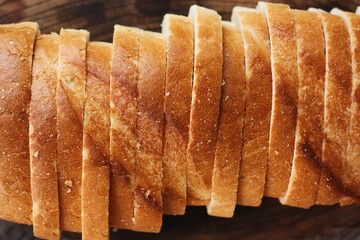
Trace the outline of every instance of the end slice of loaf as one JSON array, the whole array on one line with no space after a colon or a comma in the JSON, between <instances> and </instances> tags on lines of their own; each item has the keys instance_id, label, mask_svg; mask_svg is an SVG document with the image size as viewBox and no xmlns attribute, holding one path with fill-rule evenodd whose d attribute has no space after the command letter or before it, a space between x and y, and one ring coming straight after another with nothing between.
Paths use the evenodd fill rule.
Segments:
<instances>
[{"instance_id":1,"label":"end slice of loaf","mask_svg":"<svg viewBox=\"0 0 360 240\"><path fill-rule=\"evenodd\" d=\"M229 22L223 22L222 30L223 32L223 78L221 100L215 156L214 167L213 171L211 200L207 208L208 214L213 216L228 217L232 217L236 206L238 184L239 180L239 171L241 156L243 122L245 101L245 69L244 48L241 33L235 25Z\"/></svg>"},{"instance_id":2,"label":"end slice of loaf","mask_svg":"<svg viewBox=\"0 0 360 240\"><path fill-rule=\"evenodd\" d=\"M31 188L33 207L33 222L34 236L46 239L59 239L60 235L58 185L57 169L56 164L57 141L56 124L56 95L57 65L59 42L59 37L56 33L49 35L42 35L37 38L33 61L30 112L29 121L30 125L29 130L30 161L31 171Z\"/></svg>"},{"instance_id":3,"label":"end slice of loaf","mask_svg":"<svg viewBox=\"0 0 360 240\"><path fill-rule=\"evenodd\" d=\"M311 9L309 11L317 12L321 17L324 31L326 50L326 71L324 101L325 106L324 123L324 133L322 161L322 168L319 188L317 194L316 203L322 205L330 205L338 203L343 195L341 184L344 174L348 136L348 130L350 115L349 111L351 102L352 74L351 59L350 38L344 21L338 16L332 15L321 10Z\"/></svg>"},{"instance_id":4,"label":"end slice of loaf","mask_svg":"<svg viewBox=\"0 0 360 240\"><path fill-rule=\"evenodd\" d=\"M56 96L57 112L57 160L59 188L60 218L60 225L62 230L73 232L81 232L81 188L82 166L83 126L83 110L86 76L86 50L89 37L89 32L82 30L62 29L60 33L59 46L58 69L58 76Z\"/></svg>"},{"instance_id":5,"label":"end slice of loaf","mask_svg":"<svg viewBox=\"0 0 360 240\"><path fill-rule=\"evenodd\" d=\"M111 173L109 217L111 227L123 229L133 229L134 196L133 192L135 173L135 168L137 140L137 102L138 92L137 85L138 81L139 29L115 25L113 40L113 45L111 65L110 90L111 125L110 138L110 155Z\"/></svg>"},{"instance_id":6,"label":"end slice of loaf","mask_svg":"<svg viewBox=\"0 0 360 240\"><path fill-rule=\"evenodd\" d=\"M259 2L257 8L266 15L270 37L271 53L271 60L273 88L272 97L272 111L271 115L269 143L268 161L265 190L265 196L272 197L280 197L284 196L287 190L289 182L294 150L295 130L296 126L298 99L298 81L295 28L293 15L288 5Z\"/></svg>"},{"instance_id":7,"label":"end slice of loaf","mask_svg":"<svg viewBox=\"0 0 360 240\"><path fill-rule=\"evenodd\" d=\"M112 44L99 42L89 42L87 49L86 57L87 71L84 113L83 136L82 180L82 193L81 197L82 203L81 207L82 211L82 239L109 239L109 221L109 204L110 170L109 164L110 154L110 67Z\"/></svg>"},{"instance_id":8,"label":"end slice of loaf","mask_svg":"<svg viewBox=\"0 0 360 240\"><path fill-rule=\"evenodd\" d=\"M280 199L282 204L305 208L309 208L314 204L318 188L320 176L322 151L324 116L324 98L325 68L325 46L324 33L322 27L322 20L317 14L306 11L293 10L296 24L298 69L299 74L298 107L298 111L294 154L290 180L286 195Z\"/></svg>"},{"instance_id":9,"label":"end slice of loaf","mask_svg":"<svg viewBox=\"0 0 360 240\"><path fill-rule=\"evenodd\" d=\"M136 170L134 192L135 197L134 220L134 230L146 232L159 232L161 228L163 211L162 196L162 161L164 118L164 94L166 70L166 42L165 38L162 34L142 31L139 36L139 63L138 74L137 125L138 141L136 155Z\"/></svg>"},{"instance_id":10,"label":"end slice of loaf","mask_svg":"<svg viewBox=\"0 0 360 240\"><path fill-rule=\"evenodd\" d=\"M0 140L0 218L5 220L23 224L32 224L32 204L30 184L29 134L29 107L31 95L31 75L32 61L35 38L39 31L37 23L27 22L16 24L0 25Z\"/></svg>"},{"instance_id":11,"label":"end slice of loaf","mask_svg":"<svg viewBox=\"0 0 360 240\"><path fill-rule=\"evenodd\" d=\"M179 215L185 214L186 202L186 173L187 159L186 154L189 137L189 128L191 101L193 66L194 45L193 32L193 24L187 17L170 14L165 14L162 26L162 33L166 36L167 46L167 55L166 78L164 110L165 116L165 124L163 162L163 198L164 214Z\"/></svg>"},{"instance_id":12,"label":"end slice of loaf","mask_svg":"<svg viewBox=\"0 0 360 240\"><path fill-rule=\"evenodd\" d=\"M272 81L270 57L270 53L269 34L266 19L264 14L259 12L254 9L234 7L232 19L241 30L243 38L245 53L246 86L245 107L245 114L243 136L242 156L237 197L237 202L239 205L252 206L260 206L264 193L266 172L268 159L268 155L270 120L272 101Z\"/></svg>"},{"instance_id":13,"label":"end slice of loaf","mask_svg":"<svg viewBox=\"0 0 360 240\"><path fill-rule=\"evenodd\" d=\"M187 152L188 165L187 166L187 201L188 205L207 205L210 201L212 185L212 176L214 164L214 152L215 152L221 92L223 55L222 54L222 30L221 17L213 10L194 5L190 7L189 18L193 21L194 29L194 69L189 134L189 142Z\"/></svg>"}]
</instances>

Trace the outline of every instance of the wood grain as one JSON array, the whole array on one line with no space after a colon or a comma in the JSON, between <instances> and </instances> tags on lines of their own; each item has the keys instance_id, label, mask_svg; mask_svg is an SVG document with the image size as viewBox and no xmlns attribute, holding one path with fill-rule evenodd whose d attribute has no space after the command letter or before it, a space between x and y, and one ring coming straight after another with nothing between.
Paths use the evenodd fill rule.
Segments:
<instances>
[{"instance_id":1,"label":"wood grain","mask_svg":"<svg viewBox=\"0 0 360 240\"><path fill-rule=\"evenodd\" d=\"M277 200L265 199L261 207L257 208L245 207L237 207L233 219L216 218L208 216L204 207L189 207L185 216L165 216L163 228L161 234L147 234L128 231L112 232L111 239L224 239L268 239L270 235L272 239L346 239L355 239L360 237L360 205L355 205L341 208L336 206L328 207L314 207L309 210L305 210L281 206ZM206 0L129 0L123 1L109 0L105 1L89 0L74 1L68 0L34 0L30 1L18 0L0 0L0 24L23 21L38 21L43 33L48 33L52 31L59 32L61 27L83 29L91 31L91 40L112 41L113 27L115 23L131 26L140 27L147 30L160 31L160 24L165 13L173 13L187 15L190 5L197 4L217 10L224 20L229 20L233 6L238 5L255 7L258 1L252 0L220 0L216 1ZM289 4L292 8L305 9L310 7L321 8L328 11L335 7L353 12L360 3L360 0L316 0L312 1L300 0L280 0L279 2ZM32 227L15 224L0 220L0 239L33 239ZM80 235L64 233L62 240L80 239Z\"/></svg>"}]
</instances>

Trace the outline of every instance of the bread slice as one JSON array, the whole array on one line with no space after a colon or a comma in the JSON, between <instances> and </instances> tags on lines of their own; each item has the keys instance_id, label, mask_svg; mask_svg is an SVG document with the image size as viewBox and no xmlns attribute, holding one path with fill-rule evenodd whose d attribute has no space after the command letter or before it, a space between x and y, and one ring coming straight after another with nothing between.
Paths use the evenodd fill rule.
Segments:
<instances>
[{"instance_id":1,"label":"bread slice","mask_svg":"<svg viewBox=\"0 0 360 240\"><path fill-rule=\"evenodd\" d=\"M304 208L308 208L314 205L319 183L321 168L321 164L324 118L324 102L325 64L325 42L321 19L317 14L306 11L294 10L293 12L296 24L298 69L299 74L298 107L298 111L294 154L290 180L286 195L280 199L282 204Z\"/></svg>"},{"instance_id":2,"label":"bread slice","mask_svg":"<svg viewBox=\"0 0 360 240\"><path fill-rule=\"evenodd\" d=\"M39 31L37 23L26 22L16 24L0 25L0 128L0 211L0 218L5 220L23 224L32 224L32 204L30 182L29 135L29 107L31 95L31 69L35 38Z\"/></svg>"},{"instance_id":3,"label":"bread slice","mask_svg":"<svg viewBox=\"0 0 360 240\"><path fill-rule=\"evenodd\" d=\"M317 194L316 203L322 205L331 205L339 202L342 194L341 184L344 174L344 166L346 158L346 152L348 141L348 130L350 115L349 111L351 103L352 74L351 59L350 38L344 21L338 16L333 15L317 9L310 9L310 11L316 12L321 16L324 30L326 50L326 73L324 99L325 103L324 126L324 133L322 161L322 168L319 188Z\"/></svg>"},{"instance_id":4,"label":"bread slice","mask_svg":"<svg viewBox=\"0 0 360 240\"><path fill-rule=\"evenodd\" d=\"M162 160L164 121L164 94L166 70L166 40L162 34L142 31L139 37L139 54L138 87L137 112L138 110L137 125L138 141L136 155L136 169L134 193L135 197L134 220L134 230L146 232L159 232L161 228L163 211L162 196Z\"/></svg>"},{"instance_id":5,"label":"bread slice","mask_svg":"<svg viewBox=\"0 0 360 240\"><path fill-rule=\"evenodd\" d=\"M84 30L61 29L59 43L58 72L58 76L56 96L57 112L57 160L59 188L60 218L60 226L62 230L73 232L81 232L81 187L82 165L83 127L83 109L85 89L86 69L86 50L89 37L89 33Z\"/></svg>"},{"instance_id":6,"label":"bread slice","mask_svg":"<svg viewBox=\"0 0 360 240\"><path fill-rule=\"evenodd\" d=\"M187 166L187 203L190 205L208 205L210 200L212 187L212 176L214 164L214 157L216 142L219 110L220 104L223 60L222 51L222 30L221 17L213 10L194 5L190 7L189 18L193 21L194 27L194 68L192 98L190 118L189 137L189 142L187 152L188 165Z\"/></svg>"},{"instance_id":7,"label":"bread slice","mask_svg":"<svg viewBox=\"0 0 360 240\"><path fill-rule=\"evenodd\" d=\"M297 115L298 96L298 81L295 28L293 14L288 5L259 2L257 8L266 15L269 30L271 50L271 60L273 88L272 97L272 111L271 115L269 143L268 161L265 190L265 196L272 197L280 197L284 196L287 190L289 182L294 150L295 131Z\"/></svg>"},{"instance_id":8,"label":"bread slice","mask_svg":"<svg viewBox=\"0 0 360 240\"><path fill-rule=\"evenodd\" d=\"M246 80L245 113L243 137L242 157L239 178L237 197L237 202L239 205L252 206L260 206L264 193L265 181L268 158L268 147L270 124L270 120L272 101L272 81L270 57L269 32L268 32L266 19L264 14L249 8L235 7L233 10L232 21L236 23L241 30L245 49L245 58Z\"/></svg>"},{"instance_id":9,"label":"bread slice","mask_svg":"<svg viewBox=\"0 0 360 240\"><path fill-rule=\"evenodd\" d=\"M237 196L239 170L241 157L242 137L244 111L245 103L245 71L244 48L241 33L237 27L230 22L223 22L222 30L223 34L223 79L219 120L213 173L212 182L212 187L211 200L207 208L208 215L223 217L233 217Z\"/></svg>"},{"instance_id":10,"label":"bread slice","mask_svg":"<svg viewBox=\"0 0 360 240\"><path fill-rule=\"evenodd\" d=\"M58 183L56 161L57 143L56 120L56 95L57 65L59 42L59 37L56 33L49 35L42 35L37 38L35 47L32 71L31 100L30 104L29 125L30 166L31 172L31 190L33 206L33 223L34 235L40 238L49 239L60 239L60 233L58 187Z\"/></svg>"},{"instance_id":11,"label":"bread slice","mask_svg":"<svg viewBox=\"0 0 360 240\"><path fill-rule=\"evenodd\" d=\"M360 62L360 16L353 13L342 11L339 9L334 9L330 12L343 18L345 22L350 35L350 43L352 55L352 89L351 96L350 117L350 121L348 131L348 143L346 153L345 173L343 187L351 194L360 197L360 163L358 160L360 156L360 141L359 137L360 133Z\"/></svg>"},{"instance_id":12,"label":"bread slice","mask_svg":"<svg viewBox=\"0 0 360 240\"><path fill-rule=\"evenodd\" d=\"M167 46L167 55L166 78L164 110L165 116L165 124L163 162L163 192L162 190L164 214L177 215L181 215L185 213L186 202L186 166L187 161L186 154L189 137L189 128L191 101L192 83L194 46L193 37L193 24L187 17L170 14L165 14L162 26L162 33L166 36Z\"/></svg>"},{"instance_id":13,"label":"bread slice","mask_svg":"<svg viewBox=\"0 0 360 240\"><path fill-rule=\"evenodd\" d=\"M137 139L137 129L136 125L137 117L137 100L138 92L137 88L138 74L138 56L139 52L138 47L139 33L139 29L115 25L113 40L113 48L112 52L110 85L111 113L110 152L111 173L109 217L111 227L123 229L133 229L133 224L134 198L133 189L135 173L135 166Z\"/></svg>"},{"instance_id":14,"label":"bread slice","mask_svg":"<svg viewBox=\"0 0 360 240\"><path fill-rule=\"evenodd\" d=\"M109 166L110 152L110 67L112 44L100 42L89 42L87 49L86 58L87 70L86 87L84 111L83 138L82 181L82 239L103 239L105 240L109 238L109 199L110 177L110 166Z\"/></svg>"}]
</instances>

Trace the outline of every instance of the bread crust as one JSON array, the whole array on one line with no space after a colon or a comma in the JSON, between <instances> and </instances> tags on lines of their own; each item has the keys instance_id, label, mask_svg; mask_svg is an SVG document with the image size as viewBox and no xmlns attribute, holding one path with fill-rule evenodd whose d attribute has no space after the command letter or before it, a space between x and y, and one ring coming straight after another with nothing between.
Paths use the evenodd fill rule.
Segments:
<instances>
[{"instance_id":1,"label":"bread crust","mask_svg":"<svg viewBox=\"0 0 360 240\"><path fill-rule=\"evenodd\" d=\"M324 51L325 47L324 33L322 27L322 20L317 14L306 11L294 10L294 14L297 39L297 52L299 79L298 102L298 112L293 163L289 185L285 196L279 200L282 204L304 208L309 208L314 204L319 184L321 168L321 164L324 118L324 89L326 66Z\"/></svg>"},{"instance_id":2,"label":"bread crust","mask_svg":"<svg viewBox=\"0 0 360 240\"><path fill-rule=\"evenodd\" d=\"M137 139L137 129L136 125L137 115L137 102L138 92L137 88L138 76L138 58L139 52L138 48L139 34L139 29L116 25L114 30L113 45L113 51L110 86L111 112L110 160L111 164L110 209L110 214L109 218L111 227L123 229L133 229L134 196L133 189L135 173L135 166Z\"/></svg>"},{"instance_id":3,"label":"bread crust","mask_svg":"<svg viewBox=\"0 0 360 240\"><path fill-rule=\"evenodd\" d=\"M58 71L58 76L56 97L57 111L57 159L59 188L60 222L61 230L73 232L81 232L81 187L82 165L83 127L83 109L85 89L86 73L86 49L89 38L89 32L82 30L62 29L60 33L59 46Z\"/></svg>"},{"instance_id":4,"label":"bread crust","mask_svg":"<svg viewBox=\"0 0 360 240\"><path fill-rule=\"evenodd\" d=\"M138 87L137 112L138 112L137 122L138 142L136 154L136 170L134 192L135 199L134 218L134 230L146 232L159 232L161 228L162 222L163 207L162 200L162 164L164 119L164 95L166 68L166 42L163 34L142 31L139 36L139 54Z\"/></svg>"},{"instance_id":5,"label":"bread crust","mask_svg":"<svg viewBox=\"0 0 360 240\"><path fill-rule=\"evenodd\" d=\"M212 181L212 190L210 203L207 207L207 211L209 215L223 217L232 217L236 206L237 193L239 178L238 179L241 156L243 122L245 102L245 79L246 81L245 71L244 46L243 46L241 33L235 25L229 22L223 22L222 30L223 34L223 78L220 111L214 165Z\"/></svg>"},{"instance_id":6,"label":"bread crust","mask_svg":"<svg viewBox=\"0 0 360 240\"><path fill-rule=\"evenodd\" d=\"M82 181L82 239L103 239L105 240L109 238L109 199L110 177L110 164L109 166L110 153L110 67L112 44L99 42L89 42L87 49L86 58L87 70L86 87L84 113L83 138Z\"/></svg>"},{"instance_id":7,"label":"bread crust","mask_svg":"<svg viewBox=\"0 0 360 240\"><path fill-rule=\"evenodd\" d=\"M39 30L37 23L25 22L17 24L0 25L0 128L0 202L0 218L10 221L23 224L32 224L32 202L30 184L29 135L29 107L31 95L31 71L33 51L35 38Z\"/></svg>"},{"instance_id":8,"label":"bread crust","mask_svg":"<svg viewBox=\"0 0 360 240\"><path fill-rule=\"evenodd\" d=\"M163 21L163 25L162 33L166 36L167 44L167 63L164 110L165 116L164 150L163 157L163 191L162 189L164 214L177 215L181 215L185 213L186 202L186 169L187 161L186 154L189 136L189 130L192 84L194 43L193 42L193 27L192 23L187 17L176 15L166 14Z\"/></svg>"},{"instance_id":9,"label":"bread crust","mask_svg":"<svg viewBox=\"0 0 360 240\"><path fill-rule=\"evenodd\" d=\"M271 49L271 60L273 88L272 97L272 109L270 126L269 145L268 160L265 190L265 196L272 197L280 197L284 196L287 190L290 177L294 148L295 132L297 115L298 95L298 82L295 27L294 24L293 15L288 5L259 2L257 8L263 12L267 17Z\"/></svg>"},{"instance_id":10,"label":"bread crust","mask_svg":"<svg viewBox=\"0 0 360 240\"><path fill-rule=\"evenodd\" d=\"M243 136L242 157L239 178L237 197L237 204L248 206L260 206L264 194L265 180L268 158L268 148L270 121L272 98L272 82L270 56L269 35L265 15L253 9L239 8L233 8L233 21L236 22L242 33L245 50L245 57L246 79L245 114Z\"/></svg>"},{"instance_id":11,"label":"bread crust","mask_svg":"<svg viewBox=\"0 0 360 240\"><path fill-rule=\"evenodd\" d=\"M342 11L338 9L334 9L330 12L343 18L345 22L350 35L350 43L352 55L352 90L351 95L350 118L348 137L348 143L346 153L345 175L343 185L344 189L351 194L359 198L360 194L359 183L360 185L360 164L359 160L360 154L360 141L359 137L360 133L360 16L353 13Z\"/></svg>"},{"instance_id":12,"label":"bread crust","mask_svg":"<svg viewBox=\"0 0 360 240\"><path fill-rule=\"evenodd\" d=\"M346 159L347 139L347 131L350 117L349 110L351 102L351 81L352 77L351 58L350 41L349 34L346 28L345 22L338 16L333 15L317 9L310 9L310 11L316 12L321 16L324 30L326 50L326 71L324 99L325 112L324 119L324 133L322 161L322 167L320 181L316 199L316 204L323 205L331 205L339 202L342 194L341 183L344 173L344 164Z\"/></svg>"},{"instance_id":13,"label":"bread crust","mask_svg":"<svg viewBox=\"0 0 360 240\"><path fill-rule=\"evenodd\" d=\"M189 134L189 142L187 150L187 201L188 205L206 205L210 202L212 183L212 176L214 164L214 157L216 142L221 93L222 71L223 58L222 53L222 30L221 17L213 10L194 5L190 7L189 18L193 21L194 27L194 71Z\"/></svg>"},{"instance_id":14,"label":"bread crust","mask_svg":"<svg viewBox=\"0 0 360 240\"><path fill-rule=\"evenodd\" d=\"M31 189L33 205L33 220L34 236L46 239L60 239L58 184L56 158L57 145L56 120L56 90L57 72L58 46L59 37L56 33L49 35L42 35L37 38L33 61L29 125L30 166L31 174Z\"/></svg>"}]
</instances>

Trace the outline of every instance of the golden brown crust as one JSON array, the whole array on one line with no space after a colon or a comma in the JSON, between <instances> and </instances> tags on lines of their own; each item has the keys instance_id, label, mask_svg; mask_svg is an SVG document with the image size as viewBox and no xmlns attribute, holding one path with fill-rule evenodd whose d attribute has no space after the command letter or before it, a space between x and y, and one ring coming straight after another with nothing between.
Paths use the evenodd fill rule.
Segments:
<instances>
[{"instance_id":1,"label":"golden brown crust","mask_svg":"<svg viewBox=\"0 0 360 240\"><path fill-rule=\"evenodd\" d=\"M82 187L82 239L109 239L109 222L109 204L110 170L109 164L110 152L110 103L109 99L110 95L110 62L111 58L112 44L99 42L89 42L87 49L86 57L87 71L86 88L84 112L83 137Z\"/></svg>"},{"instance_id":2,"label":"golden brown crust","mask_svg":"<svg viewBox=\"0 0 360 240\"><path fill-rule=\"evenodd\" d=\"M56 33L49 35L42 35L37 38L34 56L32 74L31 99L30 105L29 130L30 161L31 171L31 189L33 205L33 220L34 236L46 239L59 239L60 235L59 214L58 184L56 162L57 141L56 124L56 89L57 73L58 43L59 37Z\"/></svg>"},{"instance_id":3,"label":"golden brown crust","mask_svg":"<svg viewBox=\"0 0 360 240\"><path fill-rule=\"evenodd\" d=\"M326 63L325 96L324 135L322 161L322 167L320 182L316 200L316 204L327 205L335 204L339 202L342 194L341 184L344 174L344 166L346 158L347 140L347 131L350 117L349 110L351 102L351 85L352 75L350 41L349 34L346 28L345 22L338 16L332 15L319 10L312 10L318 12L322 19L325 38L326 52Z\"/></svg>"},{"instance_id":4,"label":"golden brown crust","mask_svg":"<svg viewBox=\"0 0 360 240\"><path fill-rule=\"evenodd\" d=\"M56 99L57 107L57 157L59 189L60 217L60 226L63 231L81 232L81 186L82 164L83 126L83 108L85 88L86 70L86 48L89 37L89 33L84 30L80 30L62 29L60 33L58 67L58 75Z\"/></svg>"},{"instance_id":5,"label":"golden brown crust","mask_svg":"<svg viewBox=\"0 0 360 240\"><path fill-rule=\"evenodd\" d=\"M139 29L116 25L114 30L112 63L110 84L111 114L111 141L110 146L111 156L110 160L111 164L110 211L110 223L111 227L126 229L133 229L133 224L134 199L133 188L135 173L135 166L137 139L136 118L137 120L137 103L138 57L139 51L138 49Z\"/></svg>"},{"instance_id":6,"label":"golden brown crust","mask_svg":"<svg viewBox=\"0 0 360 240\"><path fill-rule=\"evenodd\" d=\"M214 155L216 144L216 137L221 93L222 71L223 58L222 53L222 30L221 17L213 10L193 5L190 9L189 16L192 20L194 25L194 69L192 99L191 106L189 136L189 142L187 152L187 203L190 205L206 205L210 202L212 182L212 176L214 164Z\"/></svg>"},{"instance_id":7,"label":"golden brown crust","mask_svg":"<svg viewBox=\"0 0 360 240\"><path fill-rule=\"evenodd\" d=\"M193 27L192 23L187 17L169 14L164 16L163 27L163 32L167 38L167 63L164 110L165 116L164 150L163 157L163 197L164 213L174 215L184 214L186 205L186 165L187 161L186 156L187 147L189 136L189 128L192 84L193 62Z\"/></svg>"},{"instance_id":8,"label":"golden brown crust","mask_svg":"<svg viewBox=\"0 0 360 240\"><path fill-rule=\"evenodd\" d=\"M26 22L18 24L0 25L0 131L0 205L0 218L10 221L25 224L32 224L32 204L30 184L29 133L29 128L28 113L31 95L31 69L34 43L38 30L38 25L35 23Z\"/></svg>"},{"instance_id":9,"label":"golden brown crust","mask_svg":"<svg viewBox=\"0 0 360 240\"><path fill-rule=\"evenodd\" d=\"M296 37L293 16L289 6L281 4L275 4L259 2L258 7L267 17L270 38L271 52L271 60L273 88L272 99L272 110L270 124L269 146L267 172L265 190L265 196L274 197L280 197L284 196L287 190L290 176L294 147L295 132L297 115L298 95L298 81L296 47Z\"/></svg>"},{"instance_id":10,"label":"golden brown crust","mask_svg":"<svg viewBox=\"0 0 360 240\"><path fill-rule=\"evenodd\" d=\"M360 156L360 82L360 16L353 13L342 11L338 9L333 9L331 13L341 16L345 22L350 35L350 41L352 56L352 91L351 95L350 118L348 137L348 143L346 153L345 175L344 178L343 187L352 194L360 198L360 161L358 160Z\"/></svg>"},{"instance_id":11,"label":"golden brown crust","mask_svg":"<svg viewBox=\"0 0 360 240\"><path fill-rule=\"evenodd\" d=\"M243 122L245 102L245 82L246 78L245 73L244 46L243 46L241 33L237 27L233 24L228 22L223 22L222 30L223 34L223 78L219 120L215 156L214 167L212 181L212 190L210 203L207 207L208 214L213 216L228 217L233 217L237 196L239 170L241 157L242 137Z\"/></svg>"},{"instance_id":12,"label":"golden brown crust","mask_svg":"<svg viewBox=\"0 0 360 240\"><path fill-rule=\"evenodd\" d=\"M260 206L264 194L265 180L268 157L268 146L272 97L272 82L270 56L269 35L266 19L264 14L257 12L253 9L249 9L233 8L233 19L240 28L242 33L245 49L246 82L245 111L242 156L239 179L237 198L237 203L241 205L252 206Z\"/></svg>"},{"instance_id":13,"label":"golden brown crust","mask_svg":"<svg viewBox=\"0 0 360 240\"><path fill-rule=\"evenodd\" d=\"M137 122L138 142L136 154L136 171L134 191L135 198L134 219L134 229L138 231L151 232L159 232L162 224L163 205L162 204L162 157L163 139L164 117L163 113L166 61L166 42L164 36L157 33L145 32L141 32L139 36L139 63L137 111L138 113Z\"/></svg>"},{"instance_id":14,"label":"golden brown crust","mask_svg":"<svg viewBox=\"0 0 360 240\"><path fill-rule=\"evenodd\" d=\"M322 20L317 14L306 11L293 11L296 24L298 68L299 73L298 108L298 112L293 163L289 185L286 195L280 199L282 204L305 208L309 208L314 204L319 183L321 167L324 117L324 102L325 62L325 45L324 34L322 28Z\"/></svg>"}]
</instances>

